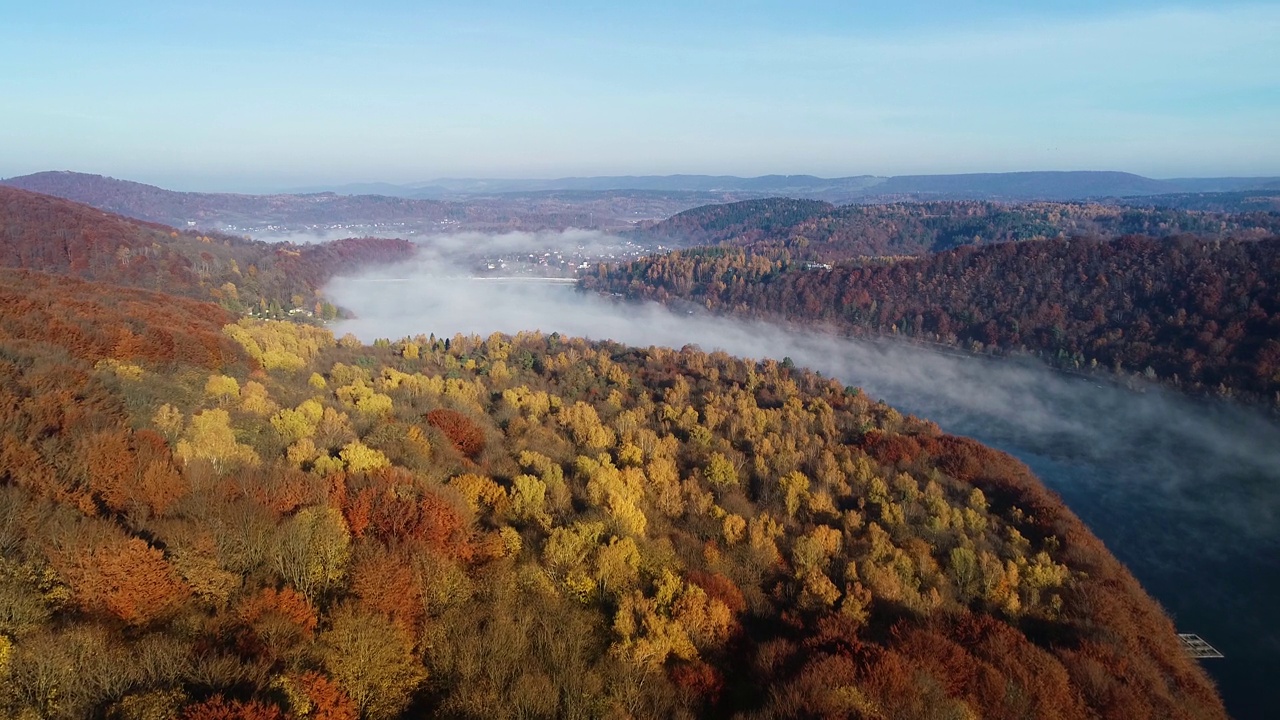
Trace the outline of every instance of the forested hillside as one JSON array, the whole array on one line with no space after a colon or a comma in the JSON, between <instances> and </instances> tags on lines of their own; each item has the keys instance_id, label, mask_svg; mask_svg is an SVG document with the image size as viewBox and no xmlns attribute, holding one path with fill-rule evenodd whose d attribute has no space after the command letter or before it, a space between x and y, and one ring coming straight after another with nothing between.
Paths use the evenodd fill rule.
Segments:
<instances>
[{"instance_id":1,"label":"forested hillside","mask_svg":"<svg viewBox=\"0 0 1280 720\"><path fill-rule=\"evenodd\" d=\"M539 335L407 339L368 346L307 326L229 317L218 308L147 292L8 270L0 275L0 687L0 712L13 717L87 718L691 717L696 716L915 718L1225 718L1205 673L1182 653L1169 620L1078 520L1018 462L808 372L688 349L643 349Z\"/></svg>"},{"instance_id":2,"label":"forested hillside","mask_svg":"<svg viewBox=\"0 0 1280 720\"><path fill-rule=\"evenodd\" d=\"M259 315L281 315L291 309L332 317L335 311L319 294L324 284L337 273L410 258L415 246L404 240L356 238L312 245L272 244L224 235L177 231L168 227L125 218L51 196L0 186L0 266L65 274L86 279L107 281L213 301L236 313L252 310Z\"/></svg>"},{"instance_id":3,"label":"forested hillside","mask_svg":"<svg viewBox=\"0 0 1280 720\"><path fill-rule=\"evenodd\" d=\"M1129 197L1118 201L1124 204L1137 207L1162 207L1193 211L1242 213L1256 213L1261 212L1280 213L1280 180L1269 183L1271 189L1265 189L1225 192L1191 193L1179 193L1147 197Z\"/></svg>"},{"instance_id":4,"label":"forested hillside","mask_svg":"<svg viewBox=\"0 0 1280 720\"><path fill-rule=\"evenodd\" d=\"M581 280L586 288L661 301L688 300L717 311L829 326L842 332L902 335L979 351L1030 352L1069 368L1101 367L1143 373L1189 389L1234 392L1280 404L1280 237L1253 242L1131 236L1112 241L1078 238L960 248L912 259L850 263L827 269L731 249L685 251L608 266Z\"/></svg>"},{"instance_id":5,"label":"forested hillside","mask_svg":"<svg viewBox=\"0 0 1280 720\"><path fill-rule=\"evenodd\" d=\"M890 256L913 255L961 246L1083 235L1106 237L1139 234L1161 237L1187 234L1248 239L1280 234L1280 214L1262 211L1241 214L1198 212L1151 207L1137 208L1095 204L1049 203L937 202L835 206L818 201L774 198L695 208L659 222L640 225L635 236L676 246L721 245L750 248L757 253L785 250L792 259L832 262L863 256Z\"/></svg>"}]
</instances>

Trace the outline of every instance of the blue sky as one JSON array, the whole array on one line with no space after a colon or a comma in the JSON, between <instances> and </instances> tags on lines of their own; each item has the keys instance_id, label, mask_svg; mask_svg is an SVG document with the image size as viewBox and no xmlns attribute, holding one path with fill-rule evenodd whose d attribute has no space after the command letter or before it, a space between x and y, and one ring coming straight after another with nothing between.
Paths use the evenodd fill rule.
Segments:
<instances>
[{"instance_id":1,"label":"blue sky","mask_svg":"<svg viewBox=\"0 0 1280 720\"><path fill-rule=\"evenodd\" d=\"M0 2L0 176L67 168L189 189L250 190L334 182L409 182L446 176L495 177L692 173L725 174L808 173L828 176L1060 169L1115 169L1155 176L1280 175L1280 3L1049 2L901 0L894 2L457 2L217 2Z\"/></svg>"}]
</instances>

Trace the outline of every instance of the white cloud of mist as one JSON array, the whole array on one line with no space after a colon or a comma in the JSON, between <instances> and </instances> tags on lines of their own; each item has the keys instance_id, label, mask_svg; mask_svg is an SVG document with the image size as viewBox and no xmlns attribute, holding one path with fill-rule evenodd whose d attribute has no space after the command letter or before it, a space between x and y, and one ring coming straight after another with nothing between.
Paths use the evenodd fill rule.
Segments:
<instances>
[{"instance_id":1,"label":"white cloud of mist","mask_svg":"<svg viewBox=\"0 0 1280 720\"><path fill-rule=\"evenodd\" d=\"M271 243L285 242L300 245L309 245L356 237L402 237L404 233L382 231L378 232L371 228L357 228L321 228L304 230L286 229L257 229L229 228L221 230L230 234L247 236L255 240Z\"/></svg>"},{"instance_id":2,"label":"white cloud of mist","mask_svg":"<svg viewBox=\"0 0 1280 720\"><path fill-rule=\"evenodd\" d=\"M357 226L341 228L321 228L302 230L227 230L235 234L241 234L266 242L286 242L302 245L315 244L356 237L403 238L415 243L420 249L413 261L380 272L382 277L428 273L440 273L442 265L448 265L458 272L466 272L465 263L473 258L557 252L583 258L613 258L629 252L636 255L638 246L626 238L594 230L572 228L557 230L493 233L470 231L444 233L419 231L411 227Z\"/></svg>"},{"instance_id":3,"label":"white cloud of mist","mask_svg":"<svg viewBox=\"0 0 1280 720\"><path fill-rule=\"evenodd\" d=\"M416 259L410 263L393 267L392 272L407 270L410 276L437 272L440 263L463 257L521 254L534 254L557 251L592 257L606 257L618 253L630 243L624 238L593 230L571 228L563 230L530 232L518 231L502 233L465 232L427 235L411 238L421 249Z\"/></svg>"},{"instance_id":4,"label":"white cloud of mist","mask_svg":"<svg viewBox=\"0 0 1280 720\"><path fill-rule=\"evenodd\" d=\"M428 255L412 264L398 265L377 276L338 278L326 289L330 297L360 317L335 327L336 333L352 332L366 341L431 333L442 336L535 330L634 344L679 347L689 344L751 358L790 356L797 363L861 388L900 409L936 421L947 431L971 436L1015 453L1042 470L1088 484L1101 512L1128 512L1125 507L1105 507L1105 501L1147 508L1206 523L1198 531L1242 533L1269 544L1280 544L1280 429L1259 412L1193 399L1152 387L1141 393L1053 372L1036 363L947 355L901 343L857 341L759 323L740 322L701 313L683 314L659 305L622 303L564 286L468 279ZM503 247L524 247L532 238L453 236L442 248L463 248L484 242ZM1056 488L1069 498L1074 488Z\"/></svg>"}]
</instances>

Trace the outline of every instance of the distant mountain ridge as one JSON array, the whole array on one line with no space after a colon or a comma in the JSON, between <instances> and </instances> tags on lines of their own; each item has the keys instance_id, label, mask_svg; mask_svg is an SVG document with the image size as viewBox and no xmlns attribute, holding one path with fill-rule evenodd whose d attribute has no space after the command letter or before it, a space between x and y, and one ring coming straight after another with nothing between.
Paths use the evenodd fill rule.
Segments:
<instances>
[{"instance_id":1,"label":"distant mountain ridge","mask_svg":"<svg viewBox=\"0 0 1280 720\"><path fill-rule=\"evenodd\" d=\"M508 179L446 178L400 185L377 183L308 187L299 191L347 193L375 192L403 197L430 198L577 190L584 191L635 190L755 193L824 200L836 203L888 199L957 199L1066 200L1111 197L1148 196L1172 193L1233 191L1274 188L1280 180L1274 177L1243 177L1154 179L1130 173L1109 171L1039 171L1025 172L887 176L865 175L823 179L812 175L769 175L754 177L696 175L571 177L552 179Z\"/></svg>"},{"instance_id":2,"label":"distant mountain ridge","mask_svg":"<svg viewBox=\"0 0 1280 720\"><path fill-rule=\"evenodd\" d=\"M173 191L146 184L97 175L65 171L51 171L0 180L0 185L56 196L140 220L180 227L194 227L270 236L312 232L319 228L341 235L370 234L402 236L468 230L505 232L573 227L612 229L627 227L636 220L662 218L696 206L761 196L757 193L728 194L711 192L636 190L604 192L574 190L537 192L500 198L468 196L445 200L404 197L389 193L397 186L378 184L355 186L360 194L340 194L332 192L283 193L263 195Z\"/></svg>"},{"instance_id":3,"label":"distant mountain ridge","mask_svg":"<svg viewBox=\"0 0 1280 720\"><path fill-rule=\"evenodd\" d=\"M1156 180L1122 172L1033 172L883 177L865 176L826 179L808 175L771 175L752 178L700 175L584 177L547 180L445 179L403 186L371 183L263 195L172 191L143 183L61 170L0 180L0 184L67 199L133 218L172 226L245 232L251 226L268 235L324 228L350 234L415 234L466 230L501 231L580 227L617 231L640 221L666 218L698 206L773 197L856 205L928 201L1057 202L1106 199L1124 204L1159 205L1250 211L1267 210L1276 204L1280 178L1219 178Z\"/></svg>"}]
</instances>

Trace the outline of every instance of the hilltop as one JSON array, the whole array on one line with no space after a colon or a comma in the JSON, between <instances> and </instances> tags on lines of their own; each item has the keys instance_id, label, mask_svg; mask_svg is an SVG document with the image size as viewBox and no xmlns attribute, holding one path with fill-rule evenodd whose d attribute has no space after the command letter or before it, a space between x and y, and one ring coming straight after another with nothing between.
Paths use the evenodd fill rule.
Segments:
<instances>
[{"instance_id":1,"label":"hilltop","mask_svg":"<svg viewBox=\"0 0 1280 720\"><path fill-rule=\"evenodd\" d=\"M55 717L291 718L706 716L929 718L939 713L984 718L1224 718L1224 711L1203 671L1184 655L1168 618L1074 515L1014 459L872 401L853 388L771 361L757 364L693 350L645 349L541 335L404 339L367 346L301 325L229 318L210 305L53 276L0 271L0 295L26 298L0 307L0 711ZM79 323L85 338L59 330Z\"/></svg>"}]
</instances>

